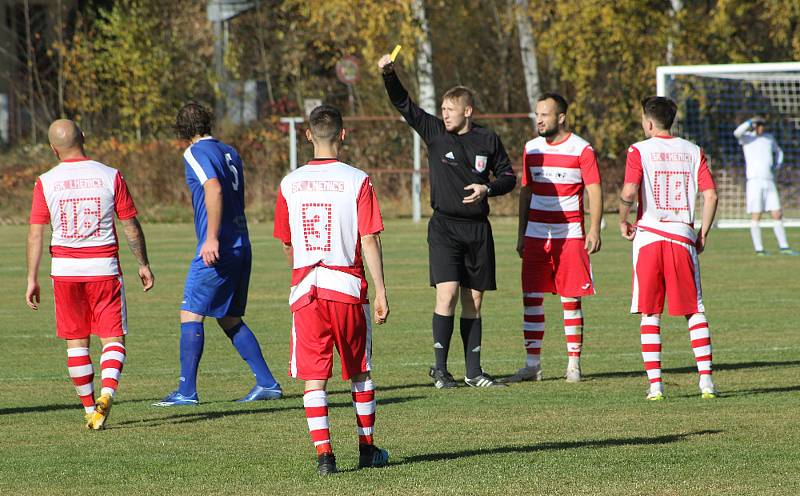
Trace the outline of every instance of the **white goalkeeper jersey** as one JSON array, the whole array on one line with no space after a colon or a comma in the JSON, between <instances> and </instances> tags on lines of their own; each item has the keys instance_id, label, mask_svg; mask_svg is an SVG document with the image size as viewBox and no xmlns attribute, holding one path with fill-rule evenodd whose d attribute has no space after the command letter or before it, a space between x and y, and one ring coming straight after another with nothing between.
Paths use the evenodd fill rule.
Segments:
<instances>
[{"instance_id":1,"label":"white goalkeeper jersey","mask_svg":"<svg viewBox=\"0 0 800 496\"><path fill-rule=\"evenodd\" d=\"M751 129L751 121L748 120L737 127L733 134L737 139L742 147L746 165L746 176L748 180L755 179L774 180L774 169L780 167L783 162L783 152L772 134L768 133L757 134Z\"/></svg>"},{"instance_id":2,"label":"white goalkeeper jersey","mask_svg":"<svg viewBox=\"0 0 800 496\"><path fill-rule=\"evenodd\" d=\"M714 182L701 148L683 138L658 136L636 143L629 148L626 164L625 183L639 184L639 204L637 218L638 227L670 239L693 244L696 238L694 227L695 200L698 192L715 188Z\"/></svg>"}]
</instances>

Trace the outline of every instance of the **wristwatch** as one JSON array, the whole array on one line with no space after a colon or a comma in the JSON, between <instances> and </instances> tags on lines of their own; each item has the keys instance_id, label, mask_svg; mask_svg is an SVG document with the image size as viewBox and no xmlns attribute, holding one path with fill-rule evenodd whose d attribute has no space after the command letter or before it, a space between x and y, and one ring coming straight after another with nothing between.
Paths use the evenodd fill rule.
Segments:
<instances>
[{"instance_id":1,"label":"wristwatch","mask_svg":"<svg viewBox=\"0 0 800 496\"><path fill-rule=\"evenodd\" d=\"M491 196L491 192L492 192L491 188L488 184L487 186L487 197L490 196Z\"/></svg>"}]
</instances>

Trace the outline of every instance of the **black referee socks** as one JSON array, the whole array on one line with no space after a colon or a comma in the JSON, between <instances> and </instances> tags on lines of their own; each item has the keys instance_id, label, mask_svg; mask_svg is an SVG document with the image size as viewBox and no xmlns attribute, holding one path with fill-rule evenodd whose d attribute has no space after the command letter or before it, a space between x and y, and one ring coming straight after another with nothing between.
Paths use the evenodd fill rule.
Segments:
<instances>
[{"instance_id":1,"label":"black referee socks","mask_svg":"<svg viewBox=\"0 0 800 496\"><path fill-rule=\"evenodd\" d=\"M460 331L464 347L464 351L466 367L466 376L471 379L480 376L482 372L480 357L482 333L482 321L480 318L474 319L460 318Z\"/></svg>"},{"instance_id":2,"label":"black referee socks","mask_svg":"<svg viewBox=\"0 0 800 496\"><path fill-rule=\"evenodd\" d=\"M434 343L435 367L440 370L447 370L447 362L450 344L454 328L454 316L444 316L434 313L432 319L433 339Z\"/></svg>"}]
</instances>

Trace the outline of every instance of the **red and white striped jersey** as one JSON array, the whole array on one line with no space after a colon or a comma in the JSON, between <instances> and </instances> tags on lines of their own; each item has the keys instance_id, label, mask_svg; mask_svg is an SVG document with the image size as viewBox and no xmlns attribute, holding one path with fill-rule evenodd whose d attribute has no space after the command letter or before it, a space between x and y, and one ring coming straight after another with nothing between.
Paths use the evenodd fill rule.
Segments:
<instances>
[{"instance_id":1,"label":"red and white striped jersey","mask_svg":"<svg viewBox=\"0 0 800 496\"><path fill-rule=\"evenodd\" d=\"M532 193L528 216L528 223L525 236L539 239L570 238L581 239L585 237L583 196L585 185L601 183L596 157L591 145L585 140L572 133L562 141L550 143L541 135L525 144L523 186L530 186Z\"/></svg>"},{"instance_id":2,"label":"red and white striped jersey","mask_svg":"<svg viewBox=\"0 0 800 496\"><path fill-rule=\"evenodd\" d=\"M716 188L702 149L693 143L679 137L665 136L656 136L629 146L626 163L625 182L639 185L639 203L637 217L637 227L677 241L693 244L697 238L694 228L695 201L698 192Z\"/></svg>"},{"instance_id":3,"label":"red and white striped jersey","mask_svg":"<svg viewBox=\"0 0 800 496\"><path fill-rule=\"evenodd\" d=\"M383 226L380 211L372 184L366 173L334 159L326 160L314 160L286 176L282 181L276 202L274 236L286 244L291 244L293 253L293 272L289 302L292 310L297 310L316 298L351 303L368 303L367 284L361 255L360 236L382 232Z\"/></svg>"},{"instance_id":4,"label":"red and white striped jersey","mask_svg":"<svg viewBox=\"0 0 800 496\"><path fill-rule=\"evenodd\" d=\"M58 165L38 178L34 187L30 219L30 224L51 224L52 232L50 248L51 258L51 277L76 281L86 281L114 278L121 274L118 258L118 243L114 222L114 213L122 220L131 219L138 213L120 171L98 162L83 157L63 161Z\"/></svg>"}]
</instances>

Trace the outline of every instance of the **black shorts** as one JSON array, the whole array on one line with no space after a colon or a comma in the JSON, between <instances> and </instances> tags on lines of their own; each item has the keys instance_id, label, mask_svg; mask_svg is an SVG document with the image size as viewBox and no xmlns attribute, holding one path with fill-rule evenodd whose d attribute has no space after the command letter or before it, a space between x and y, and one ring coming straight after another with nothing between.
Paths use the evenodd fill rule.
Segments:
<instances>
[{"instance_id":1,"label":"black shorts","mask_svg":"<svg viewBox=\"0 0 800 496\"><path fill-rule=\"evenodd\" d=\"M481 291L496 289L494 243L491 226L488 221L477 221L460 219L434 214L429 222L428 231L430 282L431 286L444 282L458 281L461 286Z\"/></svg>"}]
</instances>

